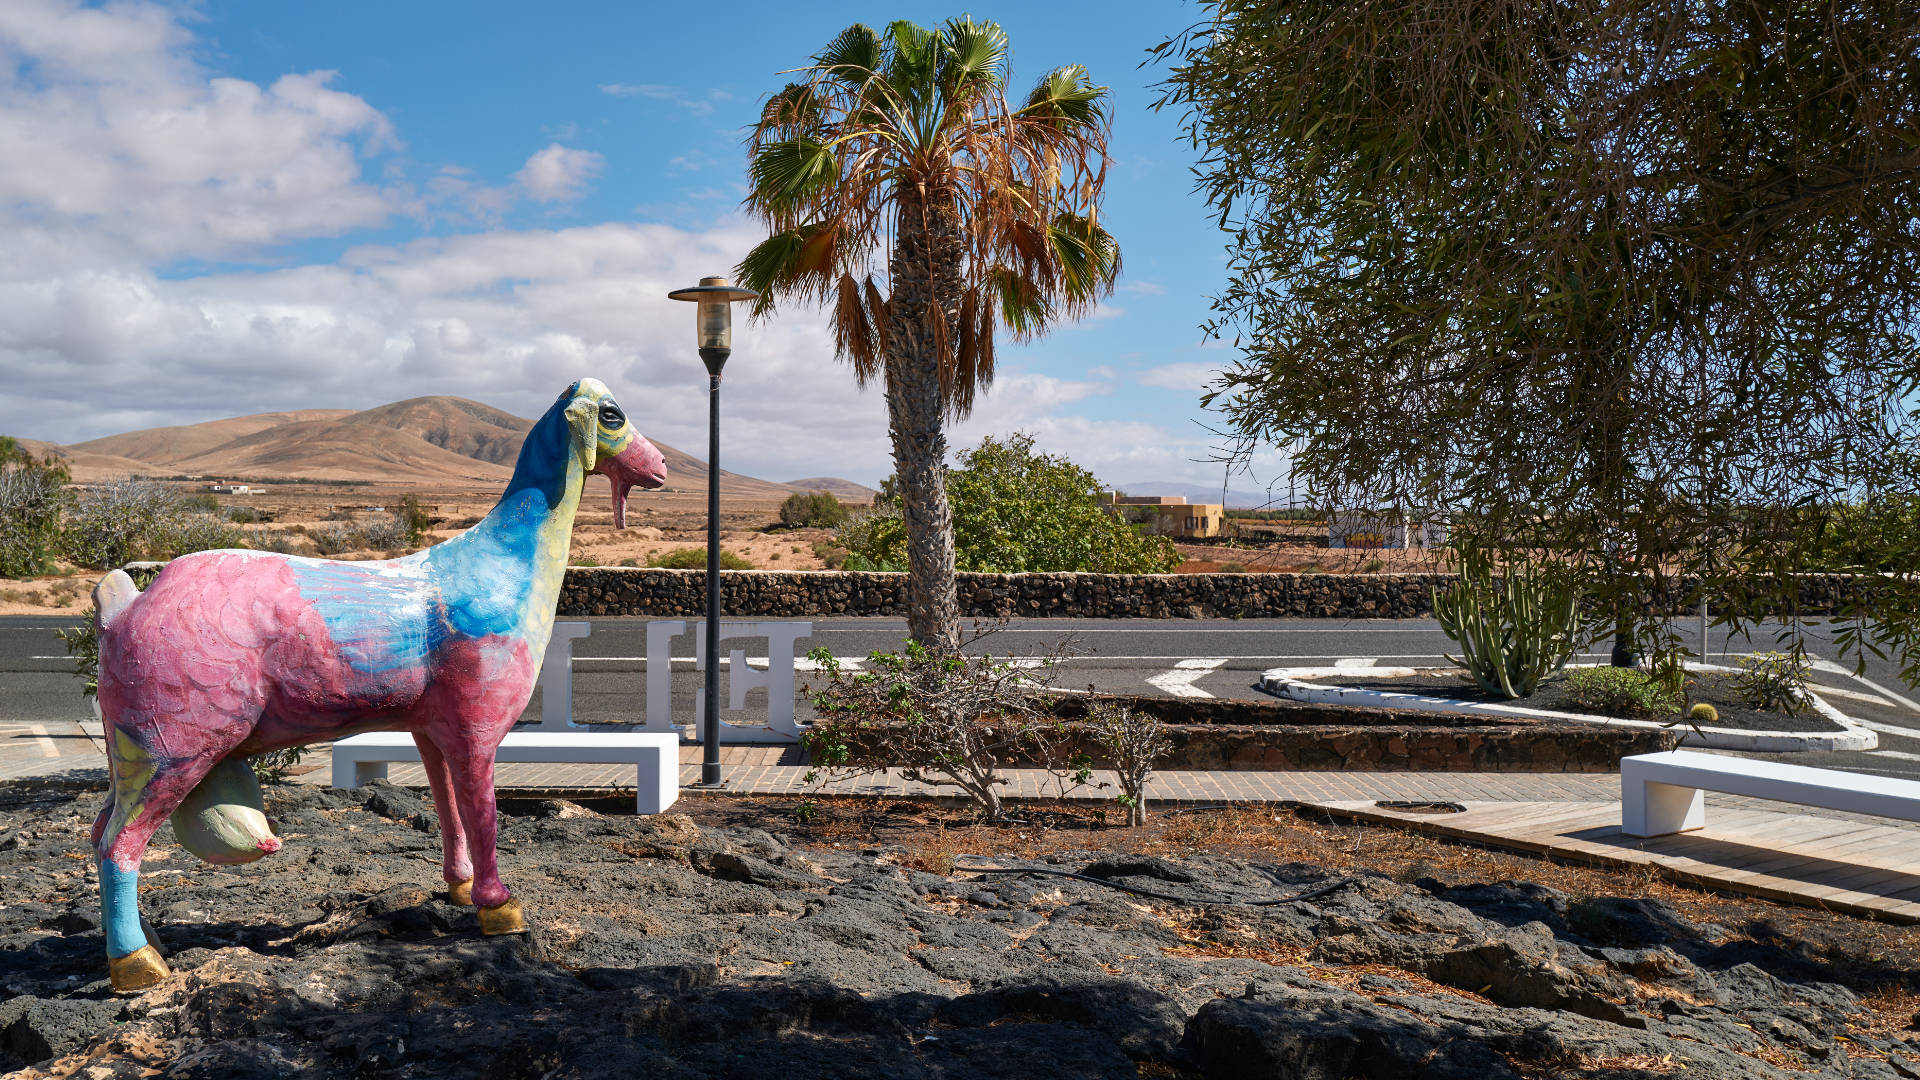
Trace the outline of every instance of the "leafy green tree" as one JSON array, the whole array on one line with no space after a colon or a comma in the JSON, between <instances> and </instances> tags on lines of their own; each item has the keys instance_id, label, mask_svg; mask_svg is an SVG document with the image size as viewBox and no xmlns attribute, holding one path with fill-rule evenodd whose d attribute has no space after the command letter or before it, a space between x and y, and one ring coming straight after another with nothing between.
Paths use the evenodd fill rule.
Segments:
<instances>
[{"instance_id":1,"label":"leafy green tree","mask_svg":"<svg viewBox=\"0 0 1920 1080\"><path fill-rule=\"evenodd\" d=\"M1447 507L1470 538L1502 552L1548 551L1579 571L1626 659L1661 631L1644 597L1694 576L1734 623L1798 611L1796 575L1847 502L1897 506L1920 493L1913 404L1920 381L1920 52L1920 7L1900 0L1783 4L1765 0L1558 0L1499 6L1464 0L1206 0L1209 20L1156 50L1170 65L1162 106L1186 109L1192 142L1203 150L1199 185L1227 231L1231 270L1210 329L1237 342L1242 356L1204 399L1223 410L1241 451L1276 444L1292 450L1295 471L1329 507ZM1890 649L1920 676L1920 578L1887 578L1841 632L1843 649ZM1920 566L1920 537L1906 529L1892 539L1901 568Z\"/></svg>"},{"instance_id":2,"label":"leafy green tree","mask_svg":"<svg viewBox=\"0 0 1920 1080\"><path fill-rule=\"evenodd\" d=\"M900 20L879 31L857 24L836 35L796 80L769 99L751 139L747 207L767 224L770 234L737 267L739 281L761 292L760 314L783 298L829 304L837 351L862 385L878 379L885 388L910 566L909 634L938 653L958 647L951 508L942 482L947 418L965 416L994 373L996 335L1002 327L1018 342L1043 333L1056 318L1077 318L1110 290L1120 265L1119 248L1097 221L1108 157L1107 93L1077 64L1048 71L1018 104L1007 98L1007 36L1001 26L960 17L930 29Z\"/></svg>"},{"instance_id":3,"label":"leafy green tree","mask_svg":"<svg viewBox=\"0 0 1920 1080\"><path fill-rule=\"evenodd\" d=\"M789 496L782 504L779 510L780 522L789 527L811 527L834 528L846 522L850 516L847 509L832 493L821 491L811 492L797 492Z\"/></svg>"},{"instance_id":4,"label":"leafy green tree","mask_svg":"<svg viewBox=\"0 0 1920 1080\"><path fill-rule=\"evenodd\" d=\"M1115 573L1170 573L1182 560L1167 537L1147 536L1106 509L1106 492L1094 475L1061 456L1036 452L1031 434L1015 433L1002 440L989 437L959 456L958 466L947 475L954 510L955 538L960 568L969 571L1013 573L1067 571Z\"/></svg>"},{"instance_id":5,"label":"leafy green tree","mask_svg":"<svg viewBox=\"0 0 1920 1080\"><path fill-rule=\"evenodd\" d=\"M1049 572L1168 573L1180 564L1181 556L1166 537L1150 536L1120 520L1106 508L1106 493L1094 475L1061 456L1035 452L1033 436L1016 432L1003 440L990 437L960 455L945 477L952 504L958 569L994 573ZM841 529L840 540L867 567L884 567L897 561L904 543L898 512L883 502L876 510Z\"/></svg>"},{"instance_id":6,"label":"leafy green tree","mask_svg":"<svg viewBox=\"0 0 1920 1080\"><path fill-rule=\"evenodd\" d=\"M69 473L59 458L36 458L11 437L0 437L0 577L19 578L51 572L58 544L62 511L70 501L68 489Z\"/></svg>"}]
</instances>

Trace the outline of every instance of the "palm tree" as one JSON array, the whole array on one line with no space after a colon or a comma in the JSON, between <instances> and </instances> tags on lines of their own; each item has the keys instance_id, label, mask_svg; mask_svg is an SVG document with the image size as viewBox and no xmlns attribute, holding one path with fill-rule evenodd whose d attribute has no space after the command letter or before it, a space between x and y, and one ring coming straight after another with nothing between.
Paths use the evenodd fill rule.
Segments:
<instances>
[{"instance_id":1,"label":"palm tree","mask_svg":"<svg viewBox=\"0 0 1920 1080\"><path fill-rule=\"evenodd\" d=\"M1044 332L1054 319L1079 317L1111 290L1120 265L1119 248L1097 221L1108 157L1107 88L1093 85L1084 68L1073 64L1046 73L1017 108L1006 97L1008 38L1000 26L963 17L929 30L902 20L879 32L860 24L839 33L790 84L769 99L750 139L750 210L768 224L769 236L742 259L736 277L762 294L757 314L785 296L830 305L837 353L849 362L860 385L883 379L907 536L910 577L909 633L927 647L948 650L958 647L952 521L944 484L945 422L964 417L993 377L997 327L1022 342Z\"/></svg>"}]
</instances>

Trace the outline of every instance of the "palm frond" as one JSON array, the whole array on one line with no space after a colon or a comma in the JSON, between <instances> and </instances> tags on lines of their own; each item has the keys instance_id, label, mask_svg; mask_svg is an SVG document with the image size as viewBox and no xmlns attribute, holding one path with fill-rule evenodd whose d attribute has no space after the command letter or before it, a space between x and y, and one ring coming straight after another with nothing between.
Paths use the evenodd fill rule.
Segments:
<instances>
[{"instance_id":1,"label":"palm frond","mask_svg":"<svg viewBox=\"0 0 1920 1080\"><path fill-rule=\"evenodd\" d=\"M1076 314L1092 304L1098 297L1109 294L1120 271L1120 252L1116 241L1090 217L1067 213L1057 214L1049 229L1049 238L1060 277L1061 289L1068 313Z\"/></svg>"},{"instance_id":2,"label":"palm frond","mask_svg":"<svg viewBox=\"0 0 1920 1080\"><path fill-rule=\"evenodd\" d=\"M883 358L889 350L891 306L889 301L880 294L877 284L869 275L865 280L863 292L878 355Z\"/></svg>"},{"instance_id":3,"label":"palm frond","mask_svg":"<svg viewBox=\"0 0 1920 1080\"><path fill-rule=\"evenodd\" d=\"M886 54L883 64L883 71L888 83L911 112L921 113L936 91L935 79L941 52L944 47L944 33L940 30L930 30L906 20L897 20L889 25L886 32Z\"/></svg>"},{"instance_id":4,"label":"palm frond","mask_svg":"<svg viewBox=\"0 0 1920 1080\"><path fill-rule=\"evenodd\" d=\"M774 233L751 249L736 266L734 272L735 280L743 287L760 293L752 308L754 317L764 316L774 309L776 296L792 279L792 267L806 238L800 229L790 229Z\"/></svg>"},{"instance_id":5,"label":"palm frond","mask_svg":"<svg viewBox=\"0 0 1920 1080\"><path fill-rule=\"evenodd\" d=\"M761 130L778 132L789 135L808 131L818 125L821 115L821 103L818 88L811 82L791 83L769 98L763 107L759 126Z\"/></svg>"},{"instance_id":6,"label":"palm frond","mask_svg":"<svg viewBox=\"0 0 1920 1080\"><path fill-rule=\"evenodd\" d=\"M762 144L753 151L749 166L750 191L749 202L776 220L784 220L812 203L835 184L840 176L833 149L811 138L796 138Z\"/></svg>"},{"instance_id":7,"label":"palm frond","mask_svg":"<svg viewBox=\"0 0 1920 1080\"><path fill-rule=\"evenodd\" d=\"M860 285L851 274L842 274L838 283L832 320L837 354L852 363L858 385L864 386L882 370L883 360L875 328L861 293Z\"/></svg>"},{"instance_id":8,"label":"palm frond","mask_svg":"<svg viewBox=\"0 0 1920 1080\"><path fill-rule=\"evenodd\" d=\"M1016 341L1029 340L1050 320L1051 312L1046 293L1037 287L1031 279L1007 267L995 267L988 279L999 303L1001 320L1013 334Z\"/></svg>"},{"instance_id":9,"label":"palm frond","mask_svg":"<svg viewBox=\"0 0 1920 1080\"><path fill-rule=\"evenodd\" d=\"M1093 85L1085 67L1076 64L1057 68L1043 75L1030 93L1026 102L1017 115L1023 118L1039 121L1058 127L1101 128L1107 123L1108 87Z\"/></svg>"},{"instance_id":10,"label":"palm frond","mask_svg":"<svg viewBox=\"0 0 1920 1080\"><path fill-rule=\"evenodd\" d=\"M814 57L819 69L824 76L850 88L861 88L882 69L883 49L880 35L864 24L855 24L843 30Z\"/></svg>"},{"instance_id":11,"label":"palm frond","mask_svg":"<svg viewBox=\"0 0 1920 1080\"><path fill-rule=\"evenodd\" d=\"M938 83L949 95L980 84L996 88L1002 85L1002 67L1009 48L1008 34L999 24L989 21L976 23L967 15L950 20L943 29L946 47L939 59Z\"/></svg>"}]
</instances>

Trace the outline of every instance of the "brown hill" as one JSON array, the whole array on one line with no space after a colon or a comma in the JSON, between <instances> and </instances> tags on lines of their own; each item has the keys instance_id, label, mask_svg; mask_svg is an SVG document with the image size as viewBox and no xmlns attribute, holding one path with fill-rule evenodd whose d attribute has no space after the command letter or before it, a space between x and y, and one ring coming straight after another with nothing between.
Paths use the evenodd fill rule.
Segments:
<instances>
[{"instance_id":1,"label":"brown hill","mask_svg":"<svg viewBox=\"0 0 1920 1080\"><path fill-rule=\"evenodd\" d=\"M211 421L190 425L151 428L104 437L66 447L70 457L91 453L159 465L169 465L213 450L235 439L287 423L334 419L351 415L353 410L335 409L314 409L263 413Z\"/></svg>"},{"instance_id":2,"label":"brown hill","mask_svg":"<svg viewBox=\"0 0 1920 1080\"><path fill-rule=\"evenodd\" d=\"M137 475L164 474L172 470L143 461L102 453L90 452L33 439L18 439L21 446L36 457L58 456L65 462L74 481L82 483L95 483L124 476Z\"/></svg>"},{"instance_id":3,"label":"brown hill","mask_svg":"<svg viewBox=\"0 0 1920 1080\"><path fill-rule=\"evenodd\" d=\"M532 421L462 397L436 396L410 399L365 410L309 410L259 414L197 424L130 432L60 448L74 465L77 480L132 473L185 474L236 478L393 481L423 484L505 483ZM844 497L869 497L871 491L843 480L823 478L792 486L722 471L722 490L731 498L782 498L796 490L832 490ZM707 471L705 461L656 441L668 464L668 486L677 491L705 492Z\"/></svg>"},{"instance_id":4,"label":"brown hill","mask_svg":"<svg viewBox=\"0 0 1920 1080\"><path fill-rule=\"evenodd\" d=\"M810 492L822 491L832 494L844 502L869 502L876 493L875 489L851 481L836 477L811 477L784 482L785 486L799 491Z\"/></svg>"}]
</instances>

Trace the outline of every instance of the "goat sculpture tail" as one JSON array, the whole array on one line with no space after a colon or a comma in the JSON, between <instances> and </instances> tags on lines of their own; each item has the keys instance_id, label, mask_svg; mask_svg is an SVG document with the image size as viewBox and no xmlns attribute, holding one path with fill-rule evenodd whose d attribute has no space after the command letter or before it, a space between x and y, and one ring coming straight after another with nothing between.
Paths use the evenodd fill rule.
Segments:
<instances>
[{"instance_id":1,"label":"goat sculpture tail","mask_svg":"<svg viewBox=\"0 0 1920 1080\"><path fill-rule=\"evenodd\" d=\"M124 570L114 569L102 578L93 591L93 598L95 605L95 632L106 630L140 595L140 590Z\"/></svg>"}]
</instances>

